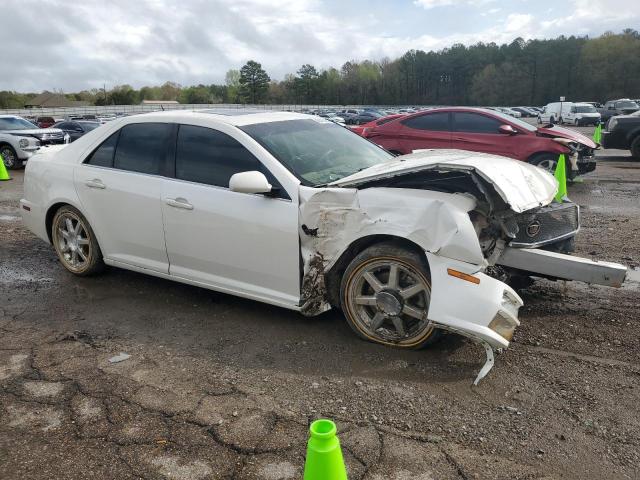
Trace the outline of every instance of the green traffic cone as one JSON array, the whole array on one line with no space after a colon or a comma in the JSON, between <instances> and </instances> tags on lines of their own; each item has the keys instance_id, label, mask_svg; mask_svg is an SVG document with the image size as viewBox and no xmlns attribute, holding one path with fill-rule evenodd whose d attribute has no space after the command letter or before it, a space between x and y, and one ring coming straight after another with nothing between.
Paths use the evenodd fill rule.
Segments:
<instances>
[{"instance_id":1,"label":"green traffic cone","mask_svg":"<svg viewBox=\"0 0 640 480\"><path fill-rule=\"evenodd\" d=\"M554 175L559 184L557 194L556 192L555 199L556 201L561 203L566 200L568 200L567 193L566 165L565 155L560 153L557 165L555 170Z\"/></svg>"},{"instance_id":2,"label":"green traffic cone","mask_svg":"<svg viewBox=\"0 0 640 480\"><path fill-rule=\"evenodd\" d=\"M11 178L9 175L5 165L4 162L2 155L0 155L0 181L4 181L11 180Z\"/></svg>"},{"instance_id":3,"label":"green traffic cone","mask_svg":"<svg viewBox=\"0 0 640 480\"><path fill-rule=\"evenodd\" d=\"M601 134L602 128L601 123L598 123L594 131L593 138L592 136L593 141L597 144L600 144L601 142Z\"/></svg>"},{"instance_id":4,"label":"green traffic cone","mask_svg":"<svg viewBox=\"0 0 640 480\"><path fill-rule=\"evenodd\" d=\"M313 422L310 427L310 437L308 441L306 459L303 480L347 480L347 475L339 440L336 434L337 430L334 422L327 419L320 419Z\"/></svg>"}]
</instances>

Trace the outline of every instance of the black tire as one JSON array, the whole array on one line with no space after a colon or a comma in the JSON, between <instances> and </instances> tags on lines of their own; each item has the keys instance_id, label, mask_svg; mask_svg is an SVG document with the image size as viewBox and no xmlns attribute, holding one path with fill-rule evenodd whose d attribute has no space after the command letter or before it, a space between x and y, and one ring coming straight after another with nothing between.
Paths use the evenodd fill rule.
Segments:
<instances>
[{"instance_id":1,"label":"black tire","mask_svg":"<svg viewBox=\"0 0 640 480\"><path fill-rule=\"evenodd\" d=\"M633 158L640 159L640 135L633 140L630 147L630 151Z\"/></svg>"},{"instance_id":2,"label":"black tire","mask_svg":"<svg viewBox=\"0 0 640 480\"><path fill-rule=\"evenodd\" d=\"M96 274L102 271L105 266L100 248L94 233L85 217L75 208L67 204L66 205L59 208L54 215L51 225L51 237L54 248L62 265L70 272L79 276L87 276Z\"/></svg>"},{"instance_id":3,"label":"black tire","mask_svg":"<svg viewBox=\"0 0 640 480\"><path fill-rule=\"evenodd\" d=\"M0 145L0 156L1 154L6 168L12 170L18 169L22 167L22 161L18 157L15 151L12 146L7 144Z\"/></svg>"},{"instance_id":4,"label":"black tire","mask_svg":"<svg viewBox=\"0 0 640 480\"><path fill-rule=\"evenodd\" d=\"M564 121L562 117L560 117L558 122L560 125L564 125Z\"/></svg>"},{"instance_id":5,"label":"black tire","mask_svg":"<svg viewBox=\"0 0 640 480\"><path fill-rule=\"evenodd\" d=\"M546 170L553 174L558 161L558 155L550 153L541 153L534 156L530 159L528 163L537 166Z\"/></svg>"},{"instance_id":6,"label":"black tire","mask_svg":"<svg viewBox=\"0 0 640 480\"><path fill-rule=\"evenodd\" d=\"M555 124L555 120L553 116L551 116L549 120L550 124L553 124L551 125Z\"/></svg>"},{"instance_id":7,"label":"black tire","mask_svg":"<svg viewBox=\"0 0 640 480\"><path fill-rule=\"evenodd\" d=\"M347 268L342 278L340 290L340 303L348 324L356 334L367 341L405 349L420 349L432 343L439 337L439 330L435 329L426 318L431 294L430 274L425 260L419 253L392 243L380 243L367 248L353 259ZM392 280L391 267L395 265L395 276ZM368 279L370 273L374 278L373 283Z\"/></svg>"}]
</instances>

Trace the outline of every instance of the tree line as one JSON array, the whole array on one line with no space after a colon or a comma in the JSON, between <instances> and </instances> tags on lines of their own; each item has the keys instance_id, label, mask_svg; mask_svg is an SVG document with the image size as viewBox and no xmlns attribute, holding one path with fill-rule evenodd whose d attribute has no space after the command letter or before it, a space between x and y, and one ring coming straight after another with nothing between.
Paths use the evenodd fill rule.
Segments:
<instances>
[{"instance_id":1,"label":"tree line","mask_svg":"<svg viewBox=\"0 0 640 480\"><path fill-rule=\"evenodd\" d=\"M397 59L348 61L339 68L317 69L311 64L302 65L295 74L289 74L279 81L271 79L260 63L251 60L239 70L228 70L224 84L184 86L171 82L158 86L146 86L137 90L129 85L120 85L108 90L95 89L66 95L71 99L85 101L95 105L114 105L137 104L144 100L171 100L194 104L206 103L374 105L543 105L564 95L569 100L601 101L623 97L640 98L640 33L632 28L617 34L609 32L595 38L571 36L540 40L525 40L518 38L508 44L480 43L469 46L457 44L439 51L410 50ZM33 95L4 91L0 95L0 108L20 108Z\"/></svg>"}]
</instances>

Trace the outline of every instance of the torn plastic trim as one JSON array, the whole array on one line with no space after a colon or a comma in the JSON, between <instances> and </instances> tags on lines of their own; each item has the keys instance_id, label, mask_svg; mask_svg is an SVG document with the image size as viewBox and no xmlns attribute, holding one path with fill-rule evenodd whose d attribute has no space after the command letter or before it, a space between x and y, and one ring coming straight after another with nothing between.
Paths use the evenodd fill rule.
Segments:
<instances>
[{"instance_id":1,"label":"torn plastic trim","mask_svg":"<svg viewBox=\"0 0 640 480\"><path fill-rule=\"evenodd\" d=\"M482 339L476 337L463 330L458 329L435 322L431 322L435 329L436 328L456 334L467 338L483 347L485 352L485 361L475 378L473 382L473 386L477 386L481 380L485 378L492 369L495 364L494 348L489 343Z\"/></svg>"}]
</instances>

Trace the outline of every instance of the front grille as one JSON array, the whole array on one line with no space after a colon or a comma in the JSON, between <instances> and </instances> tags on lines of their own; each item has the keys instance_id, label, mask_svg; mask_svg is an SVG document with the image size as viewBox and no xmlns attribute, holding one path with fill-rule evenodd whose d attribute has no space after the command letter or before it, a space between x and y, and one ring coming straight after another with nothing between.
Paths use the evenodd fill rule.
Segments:
<instances>
[{"instance_id":1,"label":"front grille","mask_svg":"<svg viewBox=\"0 0 640 480\"><path fill-rule=\"evenodd\" d=\"M537 247L558 241L573 236L579 229L579 209L578 205L571 203L566 203L560 204L552 203L552 204L522 213L516 217L516 222L518 226L518 231L515 238L511 241L510 245L514 247Z\"/></svg>"}]
</instances>

